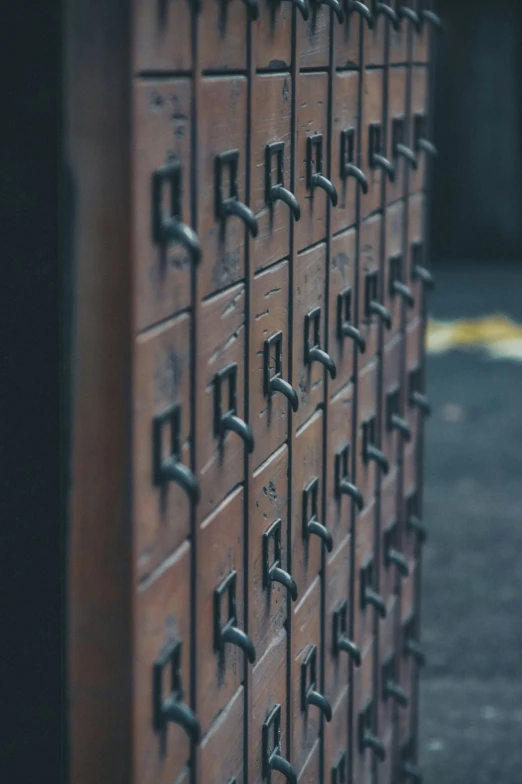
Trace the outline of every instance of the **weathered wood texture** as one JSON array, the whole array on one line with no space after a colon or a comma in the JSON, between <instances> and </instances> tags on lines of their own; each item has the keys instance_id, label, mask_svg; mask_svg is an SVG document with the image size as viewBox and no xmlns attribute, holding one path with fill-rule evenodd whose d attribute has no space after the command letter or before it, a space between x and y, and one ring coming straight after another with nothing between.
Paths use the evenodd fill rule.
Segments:
<instances>
[{"instance_id":1,"label":"weathered wood texture","mask_svg":"<svg viewBox=\"0 0 522 784\"><path fill-rule=\"evenodd\" d=\"M112 0L99 8L80 1L68 7L68 139L70 163L77 192L74 438L69 567L71 781L80 782L243 784L282 778L285 759L299 782L400 783L416 760L416 742L421 502L422 423L424 414L423 342L429 261L424 240L429 150L430 16L431 4L417 0L408 16L399 2L382 13L382 4L331 7L312 0L301 7L285 2L256 2Z\"/></svg>"}]
</instances>

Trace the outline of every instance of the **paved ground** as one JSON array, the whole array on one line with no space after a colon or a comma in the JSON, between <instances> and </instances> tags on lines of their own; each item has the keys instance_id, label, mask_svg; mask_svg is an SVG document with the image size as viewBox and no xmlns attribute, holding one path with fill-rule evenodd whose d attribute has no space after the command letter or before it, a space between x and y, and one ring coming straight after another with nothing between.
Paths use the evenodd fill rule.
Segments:
<instances>
[{"instance_id":1,"label":"paved ground","mask_svg":"<svg viewBox=\"0 0 522 784\"><path fill-rule=\"evenodd\" d=\"M423 674L421 694L421 758L426 784L522 784L522 364L488 359L455 350L445 355L428 358L428 385L435 412L427 427L425 517L431 532L425 551L423 598L423 642L430 660ZM431 312L435 318L445 319L502 312L522 323L522 265L493 263L478 266L444 263L437 267L437 291L432 295Z\"/></svg>"}]
</instances>

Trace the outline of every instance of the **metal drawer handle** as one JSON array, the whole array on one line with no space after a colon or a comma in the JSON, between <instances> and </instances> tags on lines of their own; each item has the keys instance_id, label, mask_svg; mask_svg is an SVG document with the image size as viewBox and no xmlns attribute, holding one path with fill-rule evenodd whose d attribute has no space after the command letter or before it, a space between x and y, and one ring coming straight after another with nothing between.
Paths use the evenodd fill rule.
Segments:
<instances>
[{"instance_id":1,"label":"metal drawer handle","mask_svg":"<svg viewBox=\"0 0 522 784\"><path fill-rule=\"evenodd\" d=\"M343 171L344 176L347 177L351 176L357 181L361 188L364 195L368 193L369 186L367 178L363 170L351 163L349 163L344 166Z\"/></svg>"},{"instance_id":2,"label":"metal drawer handle","mask_svg":"<svg viewBox=\"0 0 522 784\"><path fill-rule=\"evenodd\" d=\"M404 708L408 706L408 698L405 691L393 680L389 679L385 681L384 689L385 697L388 698L389 697L395 700L400 706Z\"/></svg>"},{"instance_id":3,"label":"metal drawer handle","mask_svg":"<svg viewBox=\"0 0 522 784\"><path fill-rule=\"evenodd\" d=\"M259 17L259 5L257 0L243 0L247 8L250 18L255 22Z\"/></svg>"},{"instance_id":4,"label":"metal drawer handle","mask_svg":"<svg viewBox=\"0 0 522 784\"><path fill-rule=\"evenodd\" d=\"M222 202L222 207L221 212L222 218L226 220L227 216L237 216L244 222L253 238L257 237L258 231L258 222L252 210L246 205L235 199L227 199Z\"/></svg>"},{"instance_id":5,"label":"metal drawer handle","mask_svg":"<svg viewBox=\"0 0 522 784\"><path fill-rule=\"evenodd\" d=\"M358 646L352 641L345 636L342 636L337 643L339 650L346 652L354 662L354 663L358 668L361 664L362 659L360 650Z\"/></svg>"},{"instance_id":6,"label":"metal drawer handle","mask_svg":"<svg viewBox=\"0 0 522 784\"><path fill-rule=\"evenodd\" d=\"M400 143L396 145L395 150L396 155L399 155L403 157L409 162L412 169L417 171L418 167L418 163L417 158L413 150L406 145Z\"/></svg>"},{"instance_id":7,"label":"metal drawer handle","mask_svg":"<svg viewBox=\"0 0 522 784\"><path fill-rule=\"evenodd\" d=\"M344 23L344 13L341 5L339 0L316 0L321 4L326 5L333 9L340 24Z\"/></svg>"},{"instance_id":8,"label":"metal drawer handle","mask_svg":"<svg viewBox=\"0 0 522 784\"><path fill-rule=\"evenodd\" d=\"M331 552L333 548L333 542L332 537L330 533L327 528L316 520L309 520L306 525L306 529L309 534L313 534L318 536L323 542L328 552Z\"/></svg>"},{"instance_id":9,"label":"metal drawer handle","mask_svg":"<svg viewBox=\"0 0 522 784\"><path fill-rule=\"evenodd\" d=\"M168 459L161 464L161 474L166 480L175 482L183 489L193 503L198 503L200 498L200 487L197 479L191 470L179 461L172 458Z\"/></svg>"},{"instance_id":10,"label":"metal drawer handle","mask_svg":"<svg viewBox=\"0 0 522 784\"><path fill-rule=\"evenodd\" d=\"M426 665L426 657L424 652L420 644L415 640L409 638L405 641L404 650L405 653L412 656L418 665L422 667Z\"/></svg>"},{"instance_id":11,"label":"metal drawer handle","mask_svg":"<svg viewBox=\"0 0 522 784\"><path fill-rule=\"evenodd\" d=\"M354 326L350 324L344 323L341 328L343 336L351 338L356 344L361 354L364 354L366 350L366 341L361 332Z\"/></svg>"},{"instance_id":12,"label":"metal drawer handle","mask_svg":"<svg viewBox=\"0 0 522 784\"><path fill-rule=\"evenodd\" d=\"M279 772L292 784L297 784L297 775L290 762L278 754L272 754L268 763L271 770L275 770Z\"/></svg>"},{"instance_id":13,"label":"metal drawer handle","mask_svg":"<svg viewBox=\"0 0 522 784\"><path fill-rule=\"evenodd\" d=\"M332 379L336 379L336 366L334 360L324 351L315 345L314 347L310 348L308 354L309 362L316 361L320 363L328 370L329 374Z\"/></svg>"},{"instance_id":14,"label":"metal drawer handle","mask_svg":"<svg viewBox=\"0 0 522 784\"><path fill-rule=\"evenodd\" d=\"M295 603L298 597L298 591L296 582L290 574L277 566L272 566L269 572L269 579L274 582L278 582L287 588L292 599Z\"/></svg>"},{"instance_id":15,"label":"metal drawer handle","mask_svg":"<svg viewBox=\"0 0 522 784\"><path fill-rule=\"evenodd\" d=\"M339 492L344 495L351 497L356 504L359 510L362 510L364 507L364 499L361 492L354 484L350 483L347 479L343 479L339 485Z\"/></svg>"},{"instance_id":16,"label":"metal drawer handle","mask_svg":"<svg viewBox=\"0 0 522 784\"><path fill-rule=\"evenodd\" d=\"M422 522L418 517L414 515L410 515L407 520L407 525L409 530L417 534L418 539L422 543L426 542L427 536L427 531L425 526Z\"/></svg>"},{"instance_id":17,"label":"metal drawer handle","mask_svg":"<svg viewBox=\"0 0 522 784\"><path fill-rule=\"evenodd\" d=\"M289 401L294 412L297 412L299 405L298 395L292 386L285 380L278 376L270 378L269 385L269 390L271 393L275 391L281 392Z\"/></svg>"},{"instance_id":18,"label":"metal drawer handle","mask_svg":"<svg viewBox=\"0 0 522 784\"><path fill-rule=\"evenodd\" d=\"M382 762L386 760L386 749L384 744L377 736L366 730L361 739L361 744L363 748L369 748L376 757Z\"/></svg>"},{"instance_id":19,"label":"metal drawer handle","mask_svg":"<svg viewBox=\"0 0 522 784\"><path fill-rule=\"evenodd\" d=\"M392 548L387 551L386 556L386 560L387 564L392 564L397 567L397 569L400 575L405 578L409 576L410 572L408 562L406 557L396 549Z\"/></svg>"},{"instance_id":20,"label":"metal drawer handle","mask_svg":"<svg viewBox=\"0 0 522 784\"><path fill-rule=\"evenodd\" d=\"M301 213L299 204L293 193L281 185L273 185L271 188L271 198L273 202L279 200L287 204L295 220L299 221Z\"/></svg>"},{"instance_id":21,"label":"metal drawer handle","mask_svg":"<svg viewBox=\"0 0 522 784\"><path fill-rule=\"evenodd\" d=\"M368 308L369 312L379 317L383 322L388 330L392 328L392 320L391 315L388 309L381 303L375 300L373 300L369 303Z\"/></svg>"},{"instance_id":22,"label":"metal drawer handle","mask_svg":"<svg viewBox=\"0 0 522 784\"><path fill-rule=\"evenodd\" d=\"M182 168L180 162L174 162L165 165L156 170L152 177L152 218L153 224L152 228L154 241L159 245L164 247L176 243L182 245L191 255L193 262L198 263L201 258L201 247L196 233L188 226L181 221L182 199ZM168 192L170 204L167 215L164 213L163 201L165 188Z\"/></svg>"},{"instance_id":23,"label":"metal drawer handle","mask_svg":"<svg viewBox=\"0 0 522 784\"><path fill-rule=\"evenodd\" d=\"M194 262L197 263L201 260L201 247L196 233L187 225L177 219L172 217L164 220L161 227L161 237L164 244L169 244L177 242L183 246L191 255Z\"/></svg>"},{"instance_id":24,"label":"metal drawer handle","mask_svg":"<svg viewBox=\"0 0 522 784\"><path fill-rule=\"evenodd\" d=\"M389 463L384 453L380 450L375 446L376 445L371 444L367 447L365 455L366 459L374 461L383 472L386 476L389 472Z\"/></svg>"},{"instance_id":25,"label":"metal drawer handle","mask_svg":"<svg viewBox=\"0 0 522 784\"><path fill-rule=\"evenodd\" d=\"M435 145L430 141L421 137L417 142L417 147L432 157L437 157L438 151Z\"/></svg>"},{"instance_id":26,"label":"metal drawer handle","mask_svg":"<svg viewBox=\"0 0 522 784\"><path fill-rule=\"evenodd\" d=\"M379 615L382 619L386 618L387 614L387 610L386 605L382 597L374 591L372 589L366 588L364 596L364 600L366 604L370 604L375 607Z\"/></svg>"},{"instance_id":27,"label":"metal drawer handle","mask_svg":"<svg viewBox=\"0 0 522 784\"><path fill-rule=\"evenodd\" d=\"M229 412L221 418L221 427L222 431L229 430L236 433L244 441L249 453L252 453L254 449L254 439L252 431L245 421L241 419L236 415Z\"/></svg>"},{"instance_id":28,"label":"metal drawer handle","mask_svg":"<svg viewBox=\"0 0 522 784\"><path fill-rule=\"evenodd\" d=\"M382 15L387 17L390 21L394 29L398 31L400 24L400 20L398 15L394 9L390 6L381 2L377 2L375 8L375 15L378 16Z\"/></svg>"},{"instance_id":29,"label":"metal drawer handle","mask_svg":"<svg viewBox=\"0 0 522 784\"><path fill-rule=\"evenodd\" d=\"M336 207L338 200L338 195L334 184L323 175L319 173L316 173L311 175L311 188L319 187L325 191L329 197L331 202L332 206Z\"/></svg>"},{"instance_id":30,"label":"metal drawer handle","mask_svg":"<svg viewBox=\"0 0 522 784\"><path fill-rule=\"evenodd\" d=\"M412 435L410 427L407 423L403 418L396 414L392 414L390 418L390 428L398 431L406 442L410 442Z\"/></svg>"},{"instance_id":31,"label":"metal drawer handle","mask_svg":"<svg viewBox=\"0 0 522 784\"><path fill-rule=\"evenodd\" d=\"M296 7L300 12L304 21L307 21L309 17L309 9L307 4L305 0L290 0Z\"/></svg>"},{"instance_id":32,"label":"metal drawer handle","mask_svg":"<svg viewBox=\"0 0 522 784\"><path fill-rule=\"evenodd\" d=\"M405 19L410 22L418 33L421 31L421 20L419 14L411 8L406 6L401 6L399 9L399 16L401 19Z\"/></svg>"},{"instance_id":33,"label":"metal drawer handle","mask_svg":"<svg viewBox=\"0 0 522 784\"><path fill-rule=\"evenodd\" d=\"M429 290L433 290L435 287L434 279L431 273L427 268L420 265L414 265L412 272L413 272L412 277L421 281L425 287Z\"/></svg>"},{"instance_id":34,"label":"metal drawer handle","mask_svg":"<svg viewBox=\"0 0 522 784\"><path fill-rule=\"evenodd\" d=\"M411 404L417 406L425 416L429 417L432 412L432 408L430 403L427 397L423 394L417 391L414 391L411 396Z\"/></svg>"},{"instance_id":35,"label":"metal drawer handle","mask_svg":"<svg viewBox=\"0 0 522 784\"><path fill-rule=\"evenodd\" d=\"M402 282L397 280L394 280L391 285L392 290L394 294L398 294L408 305L412 309L415 305L415 300L412 293L411 289Z\"/></svg>"},{"instance_id":36,"label":"metal drawer handle","mask_svg":"<svg viewBox=\"0 0 522 784\"><path fill-rule=\"evenodd\" d=\"M434 12L429 10L423 10L421 13L421 17L423 22L427 22L430 24L436 29L440 31L442 28L442 24L440 16Z\"/></svg>"},{"instance_id":37,"label":"metal drawer handle","mask_svg":"<svg viewBox=\"0 0 522 784\"><path fill-rule=\"evenodd\" d=\"M308 691L307 696L307 704L316 706L321 711L325 718L327 722L330 722L332 718L332 710L329 702L325 696L316 691L312 689Z\"/></svg>"},{"instance_id":38,"label":"metal drawer handle","mask_svg":"<svg viewBox=\"0 0 522 784\"><path fill-rule=\"evenodd\" d=\"M358 0L349 0L349 11L358 12L367 22L369 29L373 29L374 23L373 15L368 7L363 3Z\"/></svg>"},{"instance_id":39,"label":"metal drawer handle","mask_svg":"<svg viewBox=\"0 0 522 784\"><path fill-rule=\"evenodd\" d=\"M378 153L374 153L372 156L372 165L376 167L381 168L388 176L390 182L394 184L396 176L395 168L392 162L382 155Z\"/></svg>"},{"instance_id":40,"label":"metal drawer handle","mask_svg":"<svg viewBox=\"0 0 522 784\"><path fill-rule=\"evenodd\" d=\"M235 645L244 651L250 663L254 663L256 659L256 652L253 644L249 636L244 631L233 625L228 625L221 631L221 642Z\"/></svg>"},{"instance_id":41,"label":"metal drawer handle","mask_svg":"<svg viewBox=\"0 0 522 784\"><path fill-rule=\"evenodd\" d=\"M195 744L198 742L200 737L200 725L198 719L189 707L184 703L178 701L169 696L164 702L162 706L162 713L165 720L176 724L182 727Z\"/></svg>"}]
</instances>

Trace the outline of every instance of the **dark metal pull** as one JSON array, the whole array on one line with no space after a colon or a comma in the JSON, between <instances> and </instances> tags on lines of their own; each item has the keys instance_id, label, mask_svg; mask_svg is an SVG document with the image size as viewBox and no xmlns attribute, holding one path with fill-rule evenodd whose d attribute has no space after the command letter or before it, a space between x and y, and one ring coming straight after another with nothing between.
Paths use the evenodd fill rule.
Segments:
<instances>
[{"instance_id":1,"label":"dark metal pull","mask_svg":"<svg viewBox=\"0 0 522 784\"><path fill-rule=\"evenodd\" d=\"M366 587L364 599L366 603L373 605L379 614L382 619L386 618L387 614L387 610L385 602L381 596L374 591Z\"/></svg>"},{"instance_id":2,"label":"dark metal pull","mask_svg":"<svg viewBox=\"0 0 522 784\"><path fill-rule=\"evenodd\" d=\"M270 192L272 201L280 200L287 204L295 220L299 221L301 213L299 204L293 193L281 185L273 185Z\"/></svg>"},{"instance_id":3,"label":"dark metal pull","mask_svg":"<svg viewBox=\"0 0 522 784\"><path fill-rule=\"evenodd\" d=\"M392 162L382 155L378 153L373 153L372 158L372 166L380 168L387 173L390 182L394 183L396 176L395 168Z\"/></svg>"},{"instance_id":4,"label":"dark metal pull","mask_svg":"<svg viewBox=\"0 0 522 784\"><path fill-rule=\"evenodd\" d=\"M390 418L390 427L397 430L402 436L406 442L410 442L412 437L411 430L407 423L403 418L396 414L392 414Z\"/></svg>"},{"instance_id":5,"label":"dark metal pull","mask_svg":"<svg viewBox=\"0 0 522 784\"><path fill-rule=\"evenodd\" d=\"M162 706L162 712L164 720L174 723L182 727L190 738L196 743L200 740L200 725L198 719L190 708L184 703L176 700L172 697L168 697L164 702Z\"/></svg>"},{"instance_id":6,"label":"dark metal pull","mask_svg":"<svg viewBox=\"0 0 522 784\"><path fill-rule=\"evenodd\" d=\"M222 417L221 422L221 426L222 430L229 430L234 432L241 437L247 447L249 453L252 453L254 449L254 439L253 434L249 426L244 421L234 414L229 412Z\"/></svg>"},{"instance_id":7,"label":"dark metal pull","mask_svg":"<svg viewBox=\"0 0 522 784\"><path fill-rule=\"evenodd\" d=\"M327 528L316 520L309 520L306 525L306 529L309 534L314 534L318 536L324 543L328 552L331 552L333 548L333 542L332 537L330 533Z\"/></svg>"},{"instance_id":8,"label":"dark metal pull","mask_svg":"<svg viewBox=\"0 0 522 784\"><path fill-rule=\"evenodd\" d=\"M332 379L336 379L336 366L334 360L324 351L315 345L314 347L310 348L308 355L309 361L317 361L324 365L324 366L328 371Z\"/></svg>"},{"instance_id":9,"label":"dark metal pull","mask_svg":"<svg viewBox=\"0 0 522 784\"><path fill-rule=\"evenodd\" d=\"M387 680L385 686L385 693L387 697L390 697L396 701L400 706L404 708L408 706L408 698L405 691L398 684L391 680Z\"/></svg>"},{"instance_id":10,"label":"dark metal pull","mask_svg":"<svg viewBox=\"0 0 522 784\"><path fill-rule=\"evenodd\" d=\"M362 510L364 507L364 500L363 496L361 492L354 484L349 482L344 478L339 485L339 491L341 494L350 496L356 504L359 510Z\"/></svg>"},{"instance_id":11,"label":"dark metal pull","mask_svg":"<svg viewBox=\"0 0 522 784\"><path fill-rule=\"evenodd\" d=\"M182 727L195 744L198 742L200 737L200 724L197 718L191 709L184 703L176 700L172 697L168 697L163 703L161 710L165 721L169 721Z\"/></svg>"},{"instance_id":12,"label":"dark metal pull","mask_svg":"<svg viewBox=\"0 0 522 784\"><path fill-rule=\"evenodd\" d=\"M419 14L411 8L406 6L401 6L399 9L399 17L408 21L412 24L417 32L421 32L421 20Z\"/></svg>"},{"instance_id":13,"label":"dark metal pull","mask_svg":"<svg viewBox=\"0 0 522 784\"><path fill-rule=\"evenodd\" d=\"M269 579L272 581L281 583L288 590L292 600L295 602L298 597L298 589L295 581L289 573L277 566L273 566L269 571Z\"/></svg>"},{"instance_id":14,"label":"dark metal pull","mask_svg":"<svg viewBox=\"0 0 522 784\"><path fill-rule=\"evenodd\" d=\"M364 3L357 0L350 0L349 5L349 9L350 11L359 13L367 22L369 29L373 29L374 25L374 21L373 16L369 8Z\"/></svg>"},{"instance_id":15,"label":"dark metal pull","mask_svg":"<svg viewBox=\"0 0 522 784\"><path fill-rule=\"evenodd\" d=\"M386 476L389 472L389 463L385 455L382 451L378 449L371 443L366 449L365 456L367 460L373 460L379 467L383 472Z\"/></svg>"},{"instance_id":16,"label":"dark metal pull","mask_svg":"<svg viewBox=\"0 0 522 784\"><path fill-rule=\"evenodd\" d=\"M268 763L270 768L279 772L292 784L297 784L297 775L290 762L278 754L272 754Z\"/></svg>"},{"instance_id":17,"label":"dark metal pull","mask_svg":"<svg viewBox=\"0 0 522 784\"><path fill-rule=\"evenodd\" d=\"M410 573L409 567L407 559L403 554L393 548L389 549L386 555L387 562L395 565L399 573L402 577L408 577Z\"/></svg>"},{"instance_id":18,"label":"dark metal pull","mask_svg":"<svg viewBox=\"0 0 522 784\"><path fill-rule=\"evenodd\" d=\"M429 417L431 415L432 411L431 405L427 397L419 392L416 391L411 394L411 401L412 405L416 405L420 409L424 415Z\"/></svg>"},{"instance_id":19,"label":"dark metal pull","mask_svg":"<svg viewBox=\"0 0 522 784\"><path fill-rule=\"evenodd\" d=\"M442 30L442 24L440 16L434 12L430 10L423 10L421 13L421 17L423 22L427 22L431 24L435 28L438 30Z\"/></svg>"},{"instance_id":20,"label":"dark metal pull","mask_svg":"<svg viewBox=\"0 0 522 784\"><path fill-rule=\"evenodd\" d=\"M400 295L406 302L410 308L413 308L415 304L415 301L412 293L408 286L406 286L402 281L394 280L391 285L394 293Z\"/></svg>"},{"instance_id":21,"label":"dark metal pull","mask_svg":"<svg viewBox=\"0 0 522 784\"><path fill-rule=\"evenodd\" d=\"M353 325L344 323L341 328L343 336L351 338L355 342L359 349L360 353L364 354L366 349L366 343L365 339L359 330Z\"/></svg>"},{"instance_id":22,"label":"dark metal pull","mask_svg":"<svg viewBox=\"0 0 522 784\"><path fill-rule=\"evenodd\" d=\"M378 316L382 320L385 325L387 329L391 329L392 325L392 318L390 313L388 309L381 303L375 300L373 300L369 303L368 308L369 312Z\"/></svg>"},{"instance_id":23,"label":"dark metal pull","mask_svg":"<svg viewBox=\"0 0 522 784\"><path fill-rule=\"evenodd\" d=\"M247 8L250 18L255 22L259 17L259 9L258 0L243 0Z\"/></svg>"},{"instance_id":24,"label":"dark metal pull","mask_svg":"<svg viewBox=\"0 0 522 784\"><path fill-rule=\"evenodd\" d=\"M407 146L400 143L396 145L395 150L396 155L399 155L405 158L410 164L413 170L417 170L418 166L417 158L413 150Z\"/></svg>"},{"instance_id":25,"label":"dark metal pull","mask_svg":"<svg viewBox=\"0 0 522 784\"><path fill-rule=\"evenodd\" d=\"M296 7L300 12L304 21L307 21L309 17L309 9L307 3L303 0L290 0Z\"/></svg>"},{"instance_id":26,"label":"dark metal pull","mask_svg":"<svg viewBox=\"0 0 522 784\"><path fill-rule=\"evenodd\" d=\"M316 705L323 714L327 722L330 722L332 718L332 710L329 702L324 695L321 694L314 690L309 690L307 694L307 705Z\"/></svg>"},{"instance_id":27,"label":"dark metal pull","mask_svg":"<svg viewBox=\"0 0 522 784\"><path fill-rule=\"evenodd\" d=\"M410 762L403 762L401 768L402 766L402 773L405 778L413 781L417 784L423 784L423 778L422 773L419 767Z\"/></svg>"},{"instance_id":28,"label":"dark metal pull","mask_svg":"<svg viewBox=\"0 0 522 784\"><path fill-rule=\"evenodd\" d=\"M363 170L351 163L347 163L343 168L343 175L346 177L352 176L350 177L354 177L361 187L363 194L367 194L368 192L369 186L367 178Z\"/></svg>"},{"instance_id":29,"label":"dark metal pull","mask_svg":"<svg viewBox=\"0 0 522 784\"><path fill-rule=\"evenodd\" d=\"M405 641L404 648L405 653L411 655L419 666L425 666L426 662L426 656L419 642L410 638Z\"/></svg>"},{"instance_id":30,"label":"dark metal pull","mask_svg":"<svg viewBox=\"0 0 522 784\"><path fill-rule=\"evenodd\" d=\"M365 731L362 737L362 744L363 748L369 748L381 762L386 761L386 748L383 742L377 737L371 733L367 731Z\"/></svg>"},{"instance_id":31,"label":"dark metal pull","mask_svg":"<svg viewBox=\"0 0 522 784\"><path fill-rule=\"evenodd\" d=\"M324 4L328 6L333 9L337 17L338 21L342 24L344 21L344 13L341 5L339 0L318 0L319 4Z\"/></svg>"},{"instance_id":32,"label":"dark metal pull","mask_svg":"<svg viewBox=\"0 0 522 784\"><path fill-rule=\"evenodd\" d=\"M258 231L258 224L257 219L251 209L246 205L236 199L227 199L222 202L221 209L221 214L224 219L231 215L237 216L244 222L253 238L257 237Z\"/></svg>"},{"instance_id":33,"label":"dark metal pull","mask_svg":"<svg viewBox=\"0 0 522 784\"><path fill-rule=\"evenodd\" d=\"M435 286L434 279L430 271L426 268L422 266L418 265L414 265L412 272L415 279L419 279L425 286L428 290L433 290Z\"/></svg>"},{"instance_id":34,"label":"dark metal pull","mask_svg":"<svg viewBox=\"0 0 522 784\"><path fill-rule=\"evenodd\" d=\"M400 21L399 17L395 10L390 6L382 2L378 2L375 6L375 15L378 16L382 15L387 17L390 21L394 29L397 30L399 29Z\"/></svg>"},{"instance_id":35,"label":"dark metal pull","mask_svg":"<svg viewBox=\"0 0 522 784\"><path fill-rule=\"evenodd\" d=\"M173 242L177 242L183 246L191 255L194 262L197 263L201 260L201 247L196 233L188 226L175 218L170 218L163 221L161 227L161 237L163 244L169 244Z\"/></svg>"},{"instance_id":36,"label":"dark metal pull","mask_svg":"<svg viewBox=\"0 0 522 784\"><path fill-rule=\"evenodd\" d=\"M346 652L354 662L354 663L358 668L361 664L362 659L360 650L358 646L354 642L350 640L346 636L340 637L337 642L337 647L342 651Z\"/></svg>"},{"instance_id":37,"label":"dark metal pull","mask_svg":"<svg viewBox=\"0 0 522 784\"><path fill-rule=\"evenodd\" d=\"M242 649L245 653L250 663L254 663L256 658L256 652L253 644L249 636L245 632L234 625L228 624L221 632L221 643L230 643Z\"/></svg>"},{"instance_id":38,"label":"dark metal pull","mask_svg":"<svg viewBox=\"0 0 522 784\"><path fill-rule=\"evenodd\" d=\"M198 504L200 497L200 488L198 480L191 470L179 461L173 458L169 458L161 464L161 477L178 484L185 492L194 504Z\"/></svg>"},{"instance_id":39,"label":"dark metal pull","mask_svg":"<svg viewBox=\"0 0 522 784\"><path fill-rule=\"evenodd\" d=\"M294 412L298 411L299 405L299 401L297 393L290 384L279 376L274 376L269 381L269 389L270 393L277 391L282 393L289 401Z\"/></svg>"},{"instance_id":40,"label":"dark metal pull","mask_svg":"<svg viewBox=\"0 0 522 784\"><path fill-rule=\"evenodd\" d=\"M334 184L323 175L319 173L314 173L316 174L312 174L310 181L311 187L320 187L326 192L330 199L331 203L334 207L337 205L338 199L338 195Z\"/></svg>"},{"instance_id":41,"label":"dark metal pull","mask_svg":"<svg viewBox=\"0 0 522 784\"><path fill-rule=\"evenodd\" d=\"M417 534L418 538L421 543L425 542L427 538L427 531L425 526L422 522L418 517L414 515L410 515L408 518L407 523L409 529Z\"/></svg>"},{"instance_id":42,"label":"dark metal pull","mask_svg":"<svg viewBox=\"0 0 522 784\"><path fill-rule=\"evenodd\" d=\"M423 151L432 157L437 157L438 153L437 149L434 144L430 141L423 138L417 139L417 148Z\"/></svg>"}]
</instances>

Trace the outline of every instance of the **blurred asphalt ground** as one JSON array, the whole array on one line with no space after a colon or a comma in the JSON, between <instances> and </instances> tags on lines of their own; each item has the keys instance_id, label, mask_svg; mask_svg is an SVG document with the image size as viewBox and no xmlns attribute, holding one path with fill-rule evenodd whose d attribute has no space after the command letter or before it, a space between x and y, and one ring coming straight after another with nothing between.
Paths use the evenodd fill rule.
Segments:
<instances>
[{"instance_id":1,"label":"blurred asphalt ground","mask_svg":"<svg viewBox=\"0 0 522 784\"><path fill-rule=\"evenodd\" d=\"M486 359L482 354L455 350L428 357L428 390L434 410L426 429L424 519L430 531L424 554L423 581L422 640L429 659L421 680L420 760L424 774L424 784L522 784L522 362ZM440 263L435 266L437 288L430 298L430 316L440 320L485 316L501 312L522 324L522 262L518 263Z\"/></svg>"}]
</instances>

